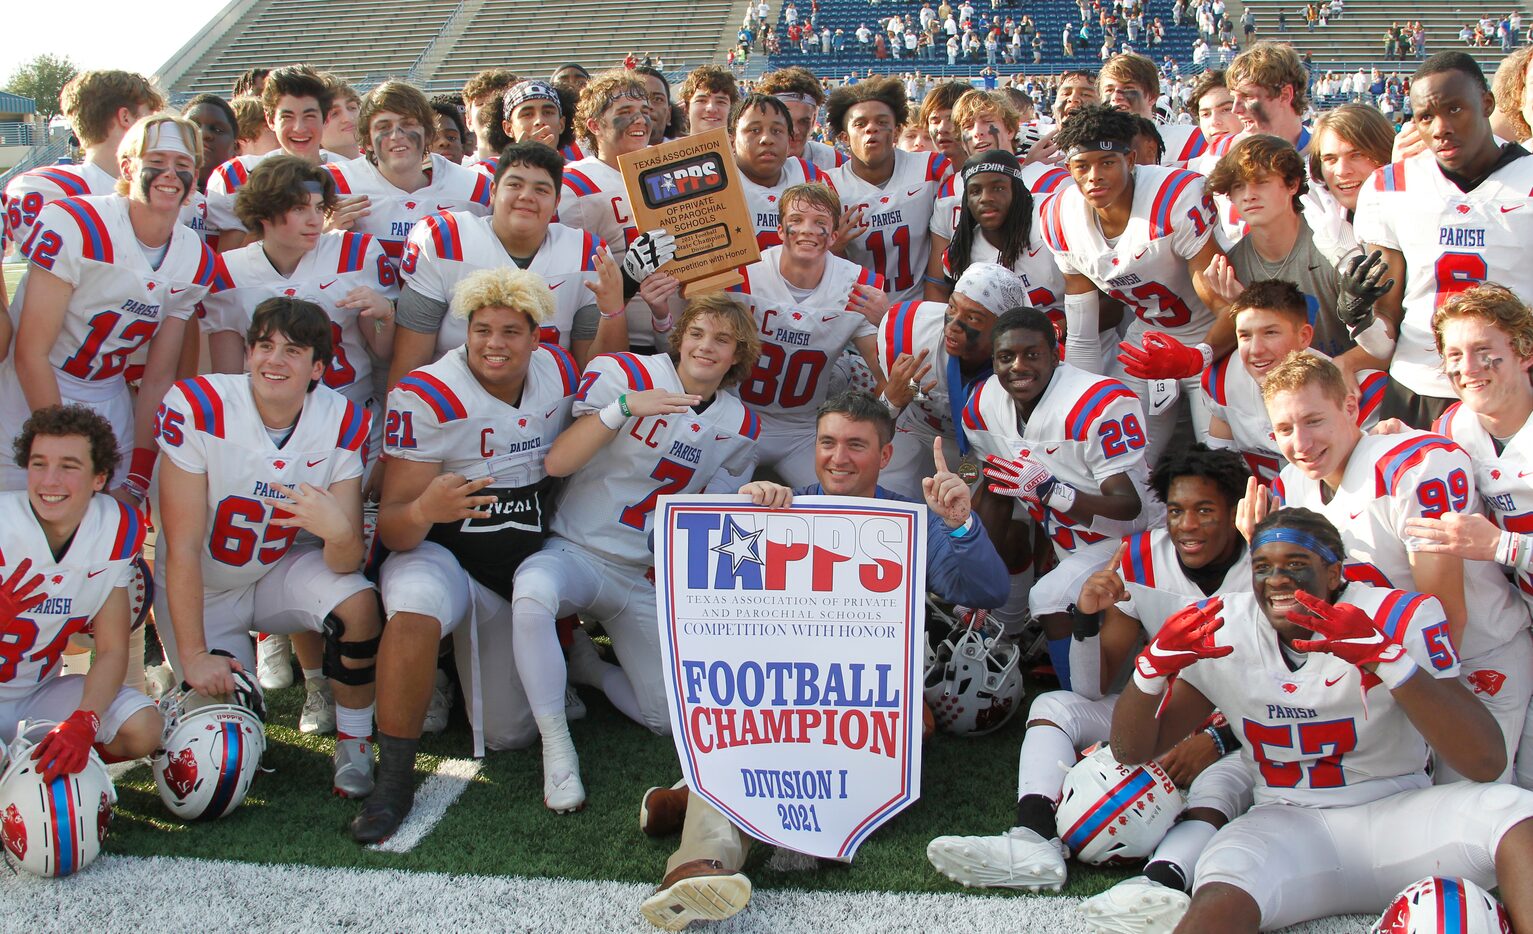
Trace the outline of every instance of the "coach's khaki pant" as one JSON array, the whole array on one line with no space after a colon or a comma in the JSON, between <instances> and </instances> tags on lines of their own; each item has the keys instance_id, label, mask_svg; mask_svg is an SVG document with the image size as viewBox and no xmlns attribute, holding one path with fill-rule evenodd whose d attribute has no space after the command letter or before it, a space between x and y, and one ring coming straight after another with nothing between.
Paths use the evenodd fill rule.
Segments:
<instances>
[{"instance_id":1,"label":"coach's khaki pant","mask_svg":"<svg viewBox=\"0 0 1533 934\"><path fill-rule=\"evenodd\" d=\"M717 860L728 872L738 872L743 866L753 841L700 795L694 793L689 796L680 845L670 858L666 867L667 876L677 867L691 861L701 859Z\"/></svg>"}]
</instances>

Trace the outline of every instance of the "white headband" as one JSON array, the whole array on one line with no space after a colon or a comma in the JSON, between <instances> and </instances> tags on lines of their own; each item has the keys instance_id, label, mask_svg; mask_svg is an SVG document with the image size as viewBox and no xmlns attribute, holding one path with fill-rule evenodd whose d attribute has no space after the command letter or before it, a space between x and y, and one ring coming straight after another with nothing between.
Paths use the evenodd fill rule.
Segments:
<instances>
[{"instance_id":1,"label":"white headband","mask_svg":"<svg viewBox=\"0 0 1533 934\"><path fill-rule=\"evenodd\" d=\"M816 103L813 97L806 94L795 92L780 92L772 95L775 98L786 103L801 103L815 105Z\"/></svg>"},{"instance_id":2,"label":"white headband","mask_svg":"<svg viewBox=\"0 0 1533 934\"><path fill-rule=\"evenodd\" d=\"M997 316L1012 308L1030 305L1026 291L1020 279L1012 272L999 264L991 263L971 263L956 283L954 290L981 305L992 314Z\"/></svg>"},{"instance_id":3,"label":"white headband","mask_svg":"<svg viewBox=\"0 0 1533 934\"><path fill-rule=\"evenodd\" d=\"M168 152L181 154L195 159L195 155L188 149L180 125L171 120L163 120L147 127L142 153L157 152Z\"/></svg>"}]
</instances>

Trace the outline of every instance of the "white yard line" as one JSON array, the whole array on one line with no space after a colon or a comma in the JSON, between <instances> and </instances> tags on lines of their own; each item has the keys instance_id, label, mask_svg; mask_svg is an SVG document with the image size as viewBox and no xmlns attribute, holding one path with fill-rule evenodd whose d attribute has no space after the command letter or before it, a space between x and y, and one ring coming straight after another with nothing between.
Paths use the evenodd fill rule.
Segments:
<instances>
[{"instance_id":1,"label":"white yard line","mask_svg":"<svg viewBox=\"0 0 1533 934\"><path fill-rule=\"evenodd\" d=\"M482 761L473 759L443 759L431 775L416 790L411 811L403 823L393 836L382 843L371 846L372 850L393 853L407 853L434 829L451 805L460 797L482 769Z\"/></svg>"},{"instance_id":2,"label":"white yard line","mask_svg":"<svg viewBox=\"0 0 1533 934\"><path fill-rule=\"evenodd\" d=\"M0 872L0 931L78 930L145 931L187 930L310 931L344 928L350 934L397 931L462 933L479 931L654 932L637 910L653 888L640 884L275 865L162 857L107 856L66 880L46 880ZM698 929L729 934L792 931L826 931L874 934L894 932L963 932L1008 930L1065 934L1087 931L1073 897L1007 898L960 892L931 894L815 892L770 890L757 892L748 910L727 923ZM1364 918L1332 919L1295 928L1308 934L1351 934L1367 930Z\"/></svg>"}]
</instances>

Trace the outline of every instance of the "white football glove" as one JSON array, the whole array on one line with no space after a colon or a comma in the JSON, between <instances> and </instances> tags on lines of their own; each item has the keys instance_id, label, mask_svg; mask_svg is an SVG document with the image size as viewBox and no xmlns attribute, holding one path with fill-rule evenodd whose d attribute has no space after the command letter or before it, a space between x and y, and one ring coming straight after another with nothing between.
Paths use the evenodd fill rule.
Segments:
<instances>
[{"instance_id":1,"label":"white football glove","mask_svg":"<svg viewBox=\"0 0 1533 934\"><path fill-rule=\"evenodd\" d=\"M675 238L662 227L642 234L630 244L622 262L623 271L635 282L641 283L675 256Z\"/></svg>"}]
</instances>

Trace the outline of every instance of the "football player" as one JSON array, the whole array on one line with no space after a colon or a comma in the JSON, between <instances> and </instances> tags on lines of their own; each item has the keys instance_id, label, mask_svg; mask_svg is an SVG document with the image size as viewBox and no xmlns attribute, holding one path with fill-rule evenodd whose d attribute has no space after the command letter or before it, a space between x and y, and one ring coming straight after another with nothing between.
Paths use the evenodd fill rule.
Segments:
<instances>
[{"instance_id":1,"label":"football player","mask_svg":"<svg viewBox=\"0 0 1533 934\"><path fill-rule=\"evenodd\" d=\"M332 322L316 304L285 296L268 299L256 307L247 334L247 374L213 374L179 382L166 394L156 416L156 435L163 454L158 520L163 535L155 571L155 616L166 657L177 678L205 697L223 696L235 688L231 672L254 670L256 662L251 632L318 632L324 636L323 672L332 680L337 732L332 783L336 794L365 797L373 788L372 740L375 656L380 628L375 591L359 572L363 559L361 476L370 420L367 411L321 384L332 350Z\"/></svg>"},{"instance_id":2,"label":"football player","mask_svg":"<svg viewBox=\"0 0 1533 934\"><path fill-rule=\"evenodd\" d=\"M374 236L397 266L412 227L422 219L447 210L481 217L490 214L491 180L480 173L450 162L430 150L435 131L435 116L425 95L414 86L398 81L386 81L366 94L357 123L363 156L349 161L328 163L324 168L334 176L338 200L327 225L330 230L350 230Z\"/></svg>"},{"instance_id":3,"label":"football player","mask_svg":"<svg viewBox=\"0 0 1533 934\"><path fill-rule=\"evenodd\" d=\"M472 272L455 287L452 313L467 324L467 342L398 381L390 395L385 438L391 465L385 477L377 531L382 543L393 552L383 563L380 582L388 623L380 650L379 785L351 828L356 841L373 844L392 835L413 805L415 755L435 678L438 645L443 637L456 631L453 643L474 733L474 754L528 745L537 734L512 656L510 605L513 578L523 558L536 552L546 535L555 481L543 465L553 441L568 426L579 374L573 359L559 346L539 343L540 324L554 314L556 304L544 281L534 272L501 266Z\"/></svg>"},{"instance_id":4,"label":"football player","mask_svg":"<svg viewBox=\"0 0 1533 934\"><path fill-rule=\"evenodd\" d=\"M1055 123L1062 126L1067 119L1083 108L1101 102L1096 73L1086 70L1072 70L1061 73L1056 84L1055 96L1051 108Z\"/></svg>"},{"instance_id":5,"label":"football player","mask_svg":"<svg viewBox=\"0 0 1533 934\"><path fill-rule=\"evenodd\" d=\"M1033 700L1019 758L1017 820L1009 832L995 837L939 837L928 844L927 857L943 875L968 886L1058 889L1066 879L1065 851L1055 813L1068 769L1081 749L1110 738L1112 709L1129 674L1133 650L1188 602L1250 587L1249 554L1233 520L1249 475L1235 455L1195 445L1168 453L1153 471L1149 485L1166 508L1166 526L1124 537L1110 563L1084 582L1073 610L1085 633L1096 627L1101 635L1072 642L1072 690L1048 692ZM1170 777L1191 794L1187 815L1168 835L1139 876L1088 902L1088 918L1106 914L1116 919L1151 914L1159 900L1185 907L1187 892L1199 852L1215 831L1250 806L1251 783L1234 752L1240 742L1227 724L1216 723L1194 731L1163 758Z\"/></svg>"},{"instance_id":6,"label":"football player","mask_svg":"<svg viewBox=\"0 0 1533 934\"><path fill-rule=\"evenodd\" d=\"M1274 279L1292 282L1305 297L1314 348L1334 358L1356 344L1335 314L1338 295L1338 275L1334 265L1318 246L1303 213L1302 199L1309 190L1303 159L1289 143L1274 136L1259 134L1243 138L1216 165L1206 182L1207 189L1230 200L1246 226L1245 236L1229 250L1225 260L1216 259L1212 279L1221 286L1222 297L1228 302L1239 292L1239 284Z\"/></svg>"},{"instance_id":7,"label":"football player","mask_svg":"<svg viewBox=\"0 0 1533 934\"><path fill-rule=\"evenodd\" d=\"M989 378L992 372L992 331L997 317L1010 309L1027 305L1027 293L1013 272L995 263L971 263L957 283L948 304L906 301L890 309L879 326L878 346L880 367L888 376L882 396L897 421L893 456L881 473L883 485L891 491L911 497L919 491L920 481L934 470L931 455L933 441L940 436L954 443L960 459L958 473L971 481L979 477L978 459L970 455L961 425L961 411L971 388Z\"/></svg>"},{"instance_id":8,"label":"football player","mask_svg":"<svg viewBox=\"0 0 1533 934\"><path fill-rule=\"evenodd\" d=\"M876 273L830 253L841 210L837 195L823 183L791 186L782 192L778 233L781 244L764 250L761 260L740 270L744 280L736 289L752 311L759 328L762 354L739 387L739 396L760 417L763 440L757 467L770 467L791 486L807 485L813 471L814 414L830 392L832 365L849 342L855 346L881 386L883 376L878 361L876 324L888 310L888 298Z\"/></svg>"},{"instance_id":9,"label":"football player","mask_svg":"<svg viewBox=\"0 0 1533 934\"><path fill-rule=\"evenodd\" d=\"M1533 190L1533 160L1522 146L1497 142L1488 119L1495 104L1479 66L1465 53L1444 52L1433 55L1417 69L1410 90L1415 125L1428 142L1429 150L1377 171L1359 194L1355 229L1368 250L1379 253L1385 269L1369 276L1361 274L1373 258L1355 260L1358 281L1344 295L1338 311L1378 368L1387 363L1393 381L1384 412L1415 427L1426 427L1453 400L1453 387L1443 372L1431 329L1431 315L1447 295L1492 280L1525 294L1532 285L1525 247L1533 238L1533 209L1528 208L1528 193ZM1350 370L1365 364L1366 356L1343 359Z\"/></svg>"},{"instance_id":10,"label":"football player","mask_svg":"<svg viewBox=\"0 0 1533 934\"><path fill-rule=\"evenodd\" d=\"M640 906L643 916L658 928L679 931L695 920L723 920L746 908L751 892L750 880L741 872L752 841L700 796L687 796L681 844L669 859L659 889ZM755 481L738 489L758 505L776 509L790 508L794 495L824 495L905 500L878 484L880 470L892 456L893 419L877 398L856 390L833 396L818 408L814 469L819 482L795 489L764 481ZM923 497L928 506L927 585L943 599L976 608L995 607L1006 597L1005 566L971 514L967 484L947 467L939 438L934 444L935 473L922 481Z\"/></svg>"},{"instance_id":11,"label":"football player","mask_svg":"<svg viewBox=\"0 0 1533 934\"><path fill-rule=\"evenodd\" d=\"M641 235L635 225L617 159L620 154L635 152L648 145L651 114L644 82L625 72L607 72L584 87L575 119L577 134L595 153L565 166L562 186L557 190L559 222L583 230L606 243L617 261L622 263L636 243L639 249L633 263L648 259L647 273L662 264L653 254L650 234ZM625 306L628 348L638 353L648 353L658 346L673 322L672 313L663 301L658 309L639 296L632 296ZM655 280L651 290L669 281L674 292L674 280L669 277L640 274L631 274L637 281Z\"/></svg>"},{"instance_id":12,"label":"football player","mask_svg":"<svg viewBox=\"0 0 1533 934\"><path fill-rule=\"evenodd\" d=\"M43 407L27 418L13 445L13 459L27 474L26 490L0 493L0 646L0 741L11 742L21 721L50 721L58 723L32 752L47 781L82 770L93 747L106 762L127 761L151 754L160 744L164 721L151 699L123 684L129 662L129 585L148 525L139 511L102 494L115 470L120 452L107 419L80 405ZM96 654L87 675L64 675L59 662L71 635L91 633Z\"/></svg>"},{"instance_id":13,"label":"football player","mask_svg":"<svg viewBox=\"0 0 1533 934\"><path fill-rule=\"evenodd\" d=\"M640 65L631 70L634 74L644 81L651 110L651 126L650 145L656 145L670 138L669 133L672 115L669 82L661 71L649 65ZM572 157L567 154L567 158L580 158L584 156L578 155Z\"/></svg>"},{"instance_id":14,"label":"football player","mask_svg":"<svg viewBox=\"0 0 1533 934\"><path fill-rule=\"evenodd\" d=\"M919 301L924 293L922 278L930 253L930 225L934 203L943 178L951 169L948 159L937 153L912 153L895 149L895 138L908 110L904 86L898 78L881 77L837 88L830 96L827 121L833 134L846 137L851 160L827 173L843 204L843 214L837 247L849 259L882 274L892 301Z\"/></svg>"},{"instance_id":15,"label":"football player","mask_svg":"<svg viewBox=\"0 0 1533 934\"><path fill-rule=\"evenodd\" d=\"M1334 364L1315 355L1292 354L1268 373L1261 387L1279 448L1288 461L1272 491L1282 504L1311 508L1342 529L1348 579L1433 594L1443 607L1453 648L1461 659L1462 680L1476 691L1501 728L1505 743L1506 779L1514 760L1533 690L1533 641L1528 633L1529 611L1496 565L1423 550L1406 525L1411 520L1479 510L1474 465L1465 450L1442 436L1414 430L1388 435L1363 435L1357 424L1357 401ZM1250 519L1260 519L1267 497L1266 490L1253 490ZM1440 782L1451 773L1452 761L1441 762L1434 776Z\"/></svg>"},{"instance_id":16,"label":"football player","mask_svg":"<svg viewBox=\"0 0 1533 934\"><path fill-rule=\"evenodd\" d=\"M14 351L0 369L0 424L20 426L30 411L64 402L82 403L106 415L129 463L112 482L142 502L153 468L154 409L174 378L186 321L207 294L227 284L221 260L177 219L195 188L200 142L195 124L183 118L165 112L139 120L121 142L116 193L68 198L45 207L21 249L29 264L14 301L19 311ZM128 357L141 348L148 349L148 363L135 403L124 377ZM0 471L0 488L21 489L24 475L9 466Z\"/></svg>"},{"instance_id":17,"label":"football player","mask_svg":"<svg viewBox=\"0 0 1533 934\"><path fill-rule=\"evenodd\" d=\"M555 302L555 312L539 321L541 340L571 351L582 367L594 354L624 348L627 334L621 275L600 236L553 221L565 181L563 157L543 144L519 141L504 149L493 180L491 217L481 217L460 211L430 215L412 230L401 268L403 286L399 300L398 329L389 383L463 345L467 332L467 319L449 314L449 301L458 284L477 270L498 267L517 267L535 272L545 281Z\"/></svg>"},{"instance_id":18,"label":"football player","mask_svg":"<svg viewBox=\"0 0 1533 934\"><path fill-rule=\"evenodd\" d=\"M756 92L776 97L788 107L791 115L794 133L790 141L789 155L802 158L824 172L834 168L843 163L846 157L831 145L811 138L818 121L818 111L825 101L825 91L817 78L805 68L795 66L767 72L756 83Z\"/></svg>"},{"instance_id":19,"label":"football player","mask_svg":"<svg viewBox=\"0 0 1533 934\"><path fill-rule=\"evenodd\" d=\"M1229 312L1236 325L1237 352L1214 362L1202 375L1204 402L1210 410L1209 445L1215 448L1231 448L1239 453L1258 482L1269 487L1286 464L1275 439L1261 389L1267 373L1294 351L1320 353L1311 346L1313 331L1307 299L1293 282L1274 279L1255 282L1236 297ZM1380 371L1365 371L1362 375L1363 390L1358 400L1359 424L1366 430L1374 426L1388 376Z\"/></svg>"},{"instance_id":20,"label":"football player","mask_svg":"<svg viewBox=\"0 0 1533 934\"><path fill-rule=\"evenodd\" d=\"M488 105L494 112L489 115L487 133L491 144L499 153L513 142L538 142L562 152L569 161L572 156L563 150L575 141L573 118L576 98L567 88L562 89L538 80L529 80L510 85L498 100ZM498 156L475 163L475 169L492 176L498 166Z\"/></svg>"},{"instance_id":21,"label":"football player","mask_svg":"<svg viewBox=\"0 0 1533 934\"><path fill-rule=\"evenodd\" d=\"M1429 743L1440 761L1477 781L1490 782L1506 763L1494 720L1456 680L1459 664L1442 607L1436 597L1346 581L1343 536L1320 515L1305 509L1282 509L1256 524L1251 542L1252 593L1230 593L1189 606L1171 617L1136 660L1133 679L1115 706L1112 729L1112 751L1123 764L1138 764L1166 751L1218 708L1240 736L1243 763L1256 776L1255 807L1217 832L1198 861L1191 905L1179 929L1240 932L1274 929L1333 914L1379 912L1400 888L1424 875L1462 876L1489 887L1498 879L1513 925L1520 929L1533 921L1533 792L1469 782L1431 788L1423 768Z\"/></svg>"},{"instance_id":22,"label":"football player","mask_svg":"<svg viewBox=\"0 0 1533 934\"><path fill-rule=\"evenodd\" d=\"M918 111L913 122L923 131L930 143L926 151L933 151L945 157L950 166L957 166L968 155L961 135L954 121L954 109L958 101L974 88L966 81L946 81L931 87L921 99Z\"/></svg>"},{"instance_id":23,"label":"football player","mask_svg":"<svg viewBox=\"0 0 1533 934\"><path fill-rule=\"evenodd\" d=\"M1114 370L1146 405L1146 456L1152 464L1169 441L1177 420L1176 398L1185 395L1192 410L1195 435L1205 435L1206 413L1197 397L1198 375L1211 361L1234 347L1232 326L1216 317L1215 306L1221 304L1204 275L1218 249L1211 237L1212 209L1200 176L1185 170L1138 164L1132 149L1137 131L1136 117L1103 104L1078 110L1055 136L1076 184L1049 197L1041 207L1043 235L1065 277L1067 333L1081 338L1065 342L1067 360L1080 369L1101 373L1103 364L1092 352L1098 345L1101 295L1115 299L1134 315L1125 333L1131 363L1119 358Z\"/></svg>"},{"instance_id":24,"label":"football player","mask_svg":"<svg viewBox=\"0 0 1533 934\"><path fill-rule=\"evenodd\" d=\"M7 242L19 248L27 241L44 206L60 198L112 194L120 174L119 146L135 122L166 107L163 95L142 75L118 70L94 70L81 73L67 82L60 93L60 112L68 119L71 130L82 146L83 161L76 165L51 165L26 171L12 178L4 188L4 237L0 239L0 248Z\"/></svg>"},{"instance_id":25,"label":"football player","mask_svg":"<svg viewBox=\"0 0 1533 934\"><path fill-rule=\"evenodd\" d=\"M695 135L726 126L731 112L740 99L741 94L734 74L726 68L716 65L701 65L689 73L678 91L678 100L687 113L687 135ZM657 119L651 110L651 121Z\"/></svg>"},{"instance_id":26,"label":"football player","mask_svg":"<svg viewBox=\"0 0 1533 934\"><path fill-rule=\"evenodd\" d=\"M1110 57L1104 64L1098 76L1100 100L1104 103L1152 121L1156 120L1155 106L1161 92L1159 71L1151 59L1136 53L1127 52ZM1199 125L1161 123L1156 126L1166 150L1159 164L1182 168L1208 150L1209 140Z\"/></svg>"},{"instance_id":27,"label":"football player","mask_svg":"<svg viewBox=\"0 0 1533 934\"><path fill-rule=\"evenodd\" d=\"M1475 485L1492 519L1468 511L1407 520L1407 532L1419 541L1418 552L1444 552L1475 561L1493 561L1513 570L1524 602L1533 604L1533 529L1533 486L1530 482L1527 423L1533 412L1533 385L1526 374L1533 368L1533 312L1516 296L1502 286L1487 284L1450 297L1434 315L1434 333L1446 372L1462 402L1451 405L1433 428L1459 444L1473 460ZM1533 789L1533 740L1529 740L1530 723L1524 723L1522 750L1514 764L1517 785ZM1476 689L1500 691L1502 684L1488 672Z\"/></svg>"},{"instance_id":28,"label":"football player","mask_svg":"<svg viewBox=\"0 0 1533 934\"><path fill-rule=\"evenodd\" d=\"M332 351L322 382L365 410L373 401L372 358L389 359L395 331L393 298L397 293L397 278L381 243L367 234L325 229L326 221L337 202L334 176L318 166L284 154L261 161L237 195L235 209L246 228L261 235L258 241L223 254L229 287L203 301L213 373L238 373L244 371L244 338L255 308L270 297L297 297L322 307L331 323Z\"/></svg>"},{"instance_id":29,"label":"football player","mask_svg":"<svg viewBox=\"0 0 1533 934\"><path fill-rule=\"evenodd\" d=\"M1164 513L1160 502L1149 497L1143 405L1122 383L1059 362L1057 333L1046 315L1036 309L1016 308L1002 314L991 334L995 374L971 387L963 411L961 429L976 457L984 459L989 486L978 495L978 508L995 538L1020 504L1051 540L1059 563L1031 587L1026 598L1032 616L1044 626L1054 666L1064 687L1071 686L1069 655L1071 623L1068 613L1086 579L1107 563L1119 538L1158 523Z\"/></svg>"},{"instance_id":30,"label":"football player","mask_svg":"<svg viewBox=\"0 0 1533 934\"><path fill-rule=\"evenodd\" d=\"M271 152L282 151L316 165L340 159L322 148L324 123L333 103L329 87L319 73L307 65L295 65L275 69L268 76L261 94L261 103L267 125L273 130L279 148L262 155L241 155L218 167L210 174L207 189L207 229L218 234L218 248L225 251L241 246L253 236L239 220L234 210L234 200L239 188L248 180L250 169Z\"/></svg>"},{"instance_id":31,"label":"football player","mask_svg":"<svg viewBox=\"0 0 1533 934\"><path fill-rule=\"evenodd\" d=\"M1312 227L1316 246L1335 266L1362 249L1352 223L1362 187L1379 167L1389 164L1394 127L1375 107L1365 104L1345 104L1319 115L1314 125L1314 140L1308 160L1312 184L1304 215Z\"/></svg>"},{"instance_id":32,"label":"football player","mask_svg":"<svg viewBox=\"0 0 1533 934\"><path fill-rule=\"evenodd\" d=\"M547 544L517 570L512 603L515 661L543 742L544 804L559 813L579 809L585 800L576 751L568 733L565 712L566 671L573 682L600 688L620 711L660 735L670 732L669 714L661 675L649 530L658 496L737 489L754 465L760 422L731 389L748 375L761 353L757 327L749 312L730 297L715 292L689 301L670 339L671 353L649 355L619 354L594 357L581 379L573 426L555 441L544 466L550 475L568 478L559 496ZM554 620L578 611L603 623L622 668L601 662L588 638L577 632L566 666Z\"/></svg>"},{"instance_id":33,"label":"football player","mask_svg":"<svg viewBox=\"0 0 1533 934\"><path fill-rule=\"evenodd\" d=\"M1233 111L1233 95L1227 85L1225 72L1220 69L1209 69L1199 75L1188 98L1189 107L1195 110L1199 128L1211 147L1222 137L1236 135L1242 128L1242 124Z\"/></svg>"},{"instance_id":34,"label":"football player","mask_svg":"<svg viewBox=\"0 0 1533 934\"><path fill-rule=\"evenodd\" d=\"M320 72L330 90L332 102L331 107L326 116L324 131L322 135L322 146L342 160L354 160L363 156L365 152L359 141L359 114L362 107L362 96L346 81L334 73Z\"/></svg>"},{"instance_id":35,"label":"football player","mask_svg":"<svg viewBox=\"0 0 1533 934\"><path fill-rule=\"evenodd\" d=\"M518 82L518 77L505 68L487 68L478 72L465 83L462 92L462 99L465 117L477 149L464 158L465 165L472 165L483 160L494 158L498 151L488 133L491 105L511 86Z\"/></svg>"},{"instance_id":36,"label":"football player","mask_svg":"<svg viewBox=\"0 0 1533 934\"><path fill-rule=\"evenodd\" d=\"M788 155L795 132L791 113L785 104L775 97L753 92L732 109L728 123L736 163L740 171L741 185L754 226L758 247L762 250L781 243L779 210L780 200L788 187L813 182L828 184L826 175L804 159Z\"/></svg>"}]
</instances>

